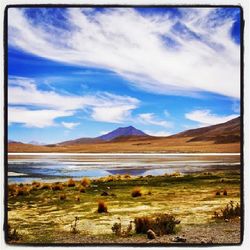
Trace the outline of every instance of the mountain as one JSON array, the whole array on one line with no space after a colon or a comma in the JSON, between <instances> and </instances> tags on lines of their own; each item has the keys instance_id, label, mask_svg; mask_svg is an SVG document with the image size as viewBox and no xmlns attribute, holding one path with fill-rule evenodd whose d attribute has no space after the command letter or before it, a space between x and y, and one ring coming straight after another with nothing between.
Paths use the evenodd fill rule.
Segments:
<instances>
[{"instance_id":1,"label":"mountain","mask_svg":"<svg viewBox=\"0 0 250 250\"><path fill-rule=\"evenodd\" d=\"M28 142L28 144L35 145L46 145L46 144L41 142L35 141L32 141Z\"/></svg>"},{"instance_id":2,"label":"mountain","mask_svg":"<svg viewBox=\"0 0 250 250\"><path fill-rule=\"evenodd\" d=\"M75 140L67 141L61 143L46 145L34 145L16 142L8 142L8 152L40 152L89 153L241 153L241 119L239 117L232 120L220 124L189 130L167 137L158 137L150 136L132 126L123 128L119 128L107 134L94 138L80 138Z\"/></svg>"},{"instance_id":3,"label":"mountain","mask_svg":"<svg viewBox=\"0 0 250 250\"><path fill-rule=\"evenodd\" d=\"M173 138L188 137L193 137L187 142L204 141L213 141L217 144L222 143L229 143L240 142L240 137L241 125L240 127L241 122L240 117L231 120L224 123L219 124L206 127L188 130L172 136L169 137Z\"/></svg>"},{"instance_id":4,"label":"mountain","mask_svg":"<svg viewBox=\"0 0 250 250\"><path fill-rule=\"evenodd\" d=\"M130 127L121 127L114 130L108 133L98 137L96 138L106 141L110 141L116 138L121 137L142 136L148 136L148 135L140 130L137 129L132 126L128 126Z\"/></svg>"},{"instance_id":5,"label":"mountain","mask_svg":"<svg viewBox=\"0 0 250 250\"><path fill-rule=\"evenodd\" d=\"M143 132L142 131L137 129L132 126L128 126L130 127L121 127L114 130L108 133L98 137L94 138L81 138L73 140L66 141L56 144L57 145L61 146L86 144L91 144L107 142L115 140L119 141L119 140L123 141L130 140L133 138L136 140L140 139L142 137L148 137L148 135Z\"/></svg>"}]
</instances>

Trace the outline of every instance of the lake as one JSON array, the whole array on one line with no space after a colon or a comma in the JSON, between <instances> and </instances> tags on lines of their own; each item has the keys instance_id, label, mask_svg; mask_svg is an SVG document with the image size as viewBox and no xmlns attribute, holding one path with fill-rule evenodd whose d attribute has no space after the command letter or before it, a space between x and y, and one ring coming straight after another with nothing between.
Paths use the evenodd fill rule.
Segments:
<instances>
[{"instance_id":1,"label":"lake","mask_svg":"<svg viewBox=\"0 0 250 250\"><path fill-rule=\"evenodd\" d=\"M61 154L63 153L54 154L50 153L46 154L18 154L12 153L8 155L8 183L21 182L30 182L35 180L40 181L59 181L71 177L76 179L84 177L88 177L92 178L101 177L118 174L129 174L133 176L160 175L178 172L183 174L203 172L208 172L217 170L226 171L240 169L240 154L82 154Z\"/></svg>"}]
</instances>

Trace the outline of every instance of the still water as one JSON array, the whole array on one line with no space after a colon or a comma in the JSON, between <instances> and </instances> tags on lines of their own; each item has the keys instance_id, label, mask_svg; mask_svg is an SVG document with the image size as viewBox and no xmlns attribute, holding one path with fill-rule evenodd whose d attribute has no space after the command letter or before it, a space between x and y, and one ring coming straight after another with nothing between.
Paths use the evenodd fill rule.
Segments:
<instances>
[{"instance_id":1,"label":"still water","mask_svg":"<svg viewBox=\"0 0 250 250\"><path fill-rule=\"evenodd\" d=\"M60 180L71 177L74 178L81 178L85 176L92 178L118 174L129 174L133 176L160 175L167 173L179 172L184 174L207 171L207 172L217 170L228 171L238 169L240 169L240 155L231 155L229 154L219 155L171 154L159 154L155 155L149 154L79 154L35 154L19 155L12 154L8 156L8 183L19 182L30 182L35 180L44 181L51 181Z\"/></svg>"}]
</instances>

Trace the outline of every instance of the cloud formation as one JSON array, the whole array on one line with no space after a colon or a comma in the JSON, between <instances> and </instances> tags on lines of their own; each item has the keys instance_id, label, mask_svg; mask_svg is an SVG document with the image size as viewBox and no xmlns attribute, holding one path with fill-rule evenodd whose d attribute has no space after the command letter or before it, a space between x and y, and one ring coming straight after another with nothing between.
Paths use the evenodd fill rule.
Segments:
<instances>
[{"instance_id":1,"label":"cloud formation","mask_svg":"<svg viewBox=\"0 0 250 250\"><path fill-rule=\"evenodd\" d=\"M72 129L79 125L81 123L67 122L62 122L62 124L65 128L70 129Z\"/></svg>"},{"instance_id":2,"label":"cloud formation","mask_svg":"<svg viewBox=\"0 0 250 250\"><path fill-rule=\"evenodd\" d=\"M152 113L142 113L144 114L139 114L138 117L138 122L145 124L154 125L163 127L168 128L169 128L173 125L171 123L165 120L159 119Z\"/></svg>"},{"instance_id":3,"label":"cloud formation","mask_svg":"<svg viewBox=\"0 0 250 250\"><path fill-rule=\"evenodd\" d=\"M185 118L199 123L199 126L202 127L206 126L213 125L226 122L239 116L238 114L224 115L219 115L211 113L211 111L209 110L195 110L191 112L185 114Z\"/></svg>"},{"instance_id":4,"label":"cloud formation","mask_svg":"<svg viewBox=\"0 0 250 250\"><path fill-rule=\"evenodd\" d=\"M187 95L196 94L202 92L209 92L239 99L240 93L240 52L239 45L231 38L231 30L236 18L232 16L220 15L218 10L212 8L188 9L180 9L181 15L174 17L167 13L163 14L156 13L148 14L143 14L134 9L126 8L109 9L98 11L91 9L70 8L63 12L63 21L59 21L56 15L41 14L38 21L27 14L27 10L14 8L9 8L8 21L9 28L8 32L10 45L23 51L45 58L69 64L106 69L115 73L129 80L132 85L143 90L164 94ZM96 110L94 116L98 118L103 119Z\"/></svg>"},{"instance_id":5,"label":"cloud formation","mask_svg":"<svg viewBox=\"0 0 250 250\"><path fill-rule=\"evenodd\" d=\"M9 124L14 123L20 123L26 126L43 128L44 127L58 125L55 121L58 118L73 116L78 111L83 111L89 114L92 119L96 121L100 121L112 123L120 123L128 118L133 110L138 107L140 101L138 99L127 96L122 96L113 94L106 92L99 92L91 95L77 96L78 95L63 94L52 91L43 90L38 88L36 83L33 79L16 77L10 77L8 85L8 102L9 106L8 111L8 120ZM67 122L63 122L60 124L69 129L72 129L80 123Z\"/></svg>"}]
</instances>

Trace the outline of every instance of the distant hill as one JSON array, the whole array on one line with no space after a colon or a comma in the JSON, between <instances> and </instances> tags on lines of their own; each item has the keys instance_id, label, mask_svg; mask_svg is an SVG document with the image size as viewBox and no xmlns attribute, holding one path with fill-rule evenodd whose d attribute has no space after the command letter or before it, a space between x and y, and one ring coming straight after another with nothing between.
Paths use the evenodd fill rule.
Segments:
<instances>
[{"instance_id":1,"label":"distant hill","mask_svg":"<svg viewBox=\"0 0 250 250\"><path fill-rule=\"evenodd\" d=\"M137 129L132 126L128 126L130 127L121 127L114 130L108 133L95 138L81 138L73 140L71 140L59 143L56 145L70 145L89 144L100 143L105 142L112 141L117 139L119 141L120 138L122 141L127 140L131 140L131 137L134 137L135 140L139 139L141 137L147 137L148 135L143 132L142 131Z\"/></svg>"},{"instance_id":2,"label":"distant hill","mask_svg":"<svg viewBox=\"0 0 250 250\"><path fill-rule=\"evenodd\" d=\"M189 130L167 137L160 137L150 136L139 130L131 126L116 129L104 135L94 138L82 138L49 145L34 145L17 142L9 141L8 146L8 152L63 152L104 153L183 153L210 153L214 152L223 153L233 153L240 152L241 126L241 121L239 117L227 122L211 126Z\"/></svg>"},{"instance_id":3,"label":"distant hill","mask_svg":"<svg viewBox=\"0 0 250 250\"><path fill-rule=\"evenodd\" d=\"M106 141L110 141L116 138L121 137L142 136L148 136L148 135L140 130L137 129L132 126L128 126L130 127L121 127L114 130L108 133L98 137L96 138Z\"/></svg>"},{"instance_id":4,"label":"distant hill","mask_svg":"<svg viewBox=\"0 0 250 250\"><path fill-rule=\"evenodd\" d=\"M240 140L240 117L231 120L224 123L219 124L206 127L188 130L175 135L169 137L175 138L186 137L193 137L187 142L204 141L213 141L216 143L230 143L239 142Z\"/></svg>"}]
</instances>

